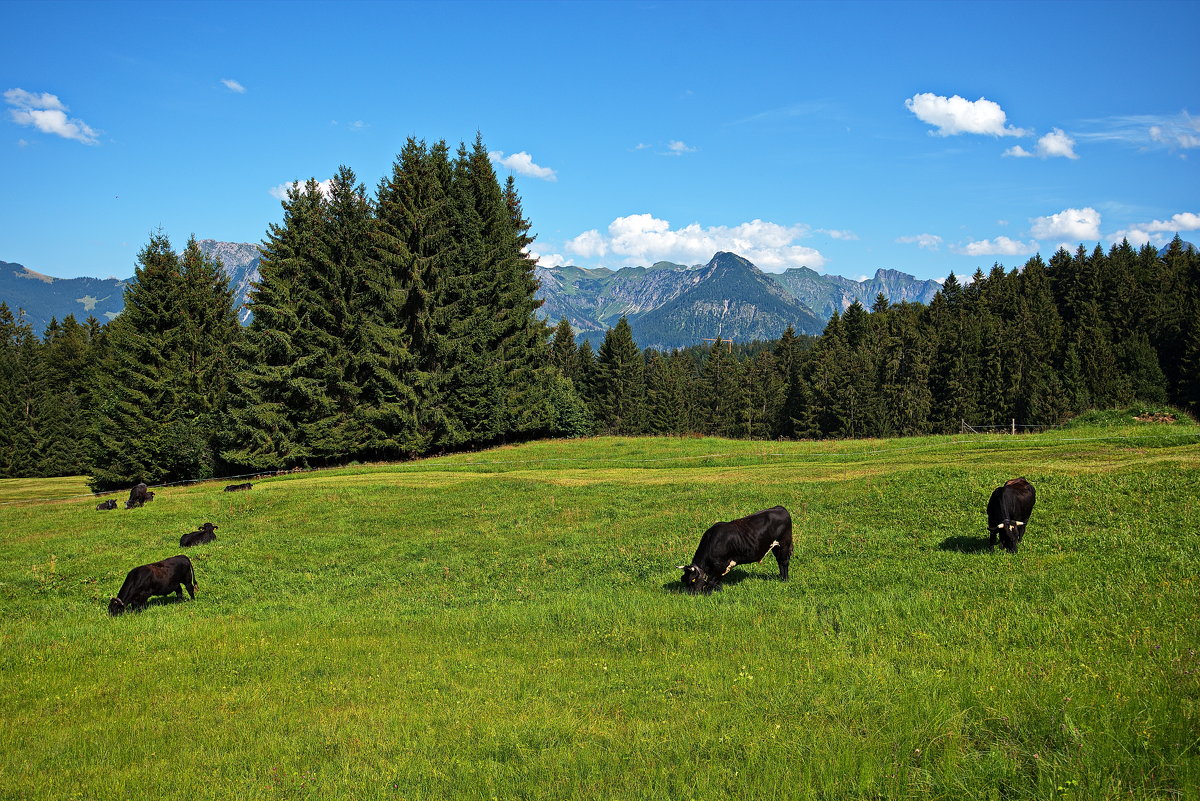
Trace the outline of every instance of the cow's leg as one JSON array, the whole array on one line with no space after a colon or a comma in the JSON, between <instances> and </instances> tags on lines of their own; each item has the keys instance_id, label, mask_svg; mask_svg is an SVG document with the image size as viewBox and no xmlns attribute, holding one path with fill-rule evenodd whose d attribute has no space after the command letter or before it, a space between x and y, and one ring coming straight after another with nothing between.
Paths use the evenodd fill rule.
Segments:
<instances>
[{"instance_id":1,"label":"cow's leg","mask_svg":"<svg viewBox=\"0 0 1200 801\"><path fill-rule=\"evenodd\" d=\"M994 550L997 542L997 537L996 530L990 527L989 528L989 544L990 548Z\"/></svg>"},{"instance_id":2,"label":"cow's leg","mask_svg":"<svg viewBox=\"0 0 1200 801\"><path fill-rule=\"evenodd\" d=\"M788 574L790 559L792 554L793 546L790 538L788 541L781 543L774 548L774 554L780 569L780 578L785 581L788 580Z\"/></svg>"}]
</instances>

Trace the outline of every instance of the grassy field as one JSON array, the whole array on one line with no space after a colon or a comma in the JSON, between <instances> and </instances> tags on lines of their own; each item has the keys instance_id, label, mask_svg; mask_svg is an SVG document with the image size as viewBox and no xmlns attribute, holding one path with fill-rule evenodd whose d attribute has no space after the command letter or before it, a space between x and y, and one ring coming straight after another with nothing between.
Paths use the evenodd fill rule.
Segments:
<instances>
[{"instance_id":1,"label":"grassy field","mask_svg":"<svg viewBox=\"0 0 1200 801\"><path fill-rule=\"evenodd\" d=\"M1200 426L1138 423L1113 415L1044 435L795 443L653 438L545 442L391 466L364 466L260 480L249 493L224 494L222 482L163 489L145 509L96 512L94 498L0 506L0 799L490 799L631 798L1004 799L1200 798ZM706 526L777 504L788 507L796 524L791 582L778 582L774 561L733 569L722 591L696 598L674 590ZM130 567L180 553L178 538L207 520L219 525L217 542L190 550L199 584L195 603L152 603L148 611L110 619L104 609ZM1019 554L988 550L983 510L991 489L1018 474L1035 483L1039 500ZM27 496L62 499L77 493L79 478L25 484ZM23 491L0 483L0 500L13 501Z\"/></svg>"}]
</instances>

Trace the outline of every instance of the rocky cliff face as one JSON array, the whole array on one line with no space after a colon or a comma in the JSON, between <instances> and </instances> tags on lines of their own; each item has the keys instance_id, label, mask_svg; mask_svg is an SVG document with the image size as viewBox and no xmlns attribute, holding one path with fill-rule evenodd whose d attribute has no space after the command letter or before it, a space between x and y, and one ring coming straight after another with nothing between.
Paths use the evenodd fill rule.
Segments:
<instances>
[{"instance_id":1,"label":"rocky cliff face","mask_svg":"<svg viewBox=\"0 0 1200 801\"><path fill-rule=\"evenodd\" d=\"M234 304L239 320L243 325L248 324L251 314L246 305L252 282L258 281L260 276L258 268L261 258L257 245L246 243L231 243L205 239L198 242L202 252L207 257L219 260L229 278L234 294Z\"/></svg>"}]
</instances>

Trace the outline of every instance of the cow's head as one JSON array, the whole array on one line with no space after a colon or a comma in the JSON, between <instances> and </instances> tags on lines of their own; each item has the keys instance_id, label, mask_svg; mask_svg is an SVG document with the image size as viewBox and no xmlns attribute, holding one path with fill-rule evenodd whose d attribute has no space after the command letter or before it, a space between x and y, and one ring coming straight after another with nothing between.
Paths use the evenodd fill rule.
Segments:
<instances>
[{"instance_id":1,"label":"cow's head","mask_svg":"<svg viewBox=\"0 0 1200 801\"><path fill-rule=\"evenodd\" d=\"M108 607L109 614L113 616L119 615L125 611L126 604L116 597L110 599Z\"/></svg>"},{"instance_id":2,"label":"cow's head","mask_svg":"<svg viewBox=\"0 0 1200 801\"><path fill-rule=\"evenodd\" d=\"M682 570L681 583L688 592L693 593L711 593L715 586L715 583L705 572L695 565L681 566L677 568Z\"/></svg>"},{"instance_id":3,"label":"cow's head","mask_svg":"<svg viewBox=\"0 0 1200 801\"><path fill-rule=\"evenodd\" d=\"M1025 522L1007 519L997 525L997 532L1001 545L1007 550L1011 552L1016 552L1023 536L1025 526Z\"/></svg>"}]
</instances>

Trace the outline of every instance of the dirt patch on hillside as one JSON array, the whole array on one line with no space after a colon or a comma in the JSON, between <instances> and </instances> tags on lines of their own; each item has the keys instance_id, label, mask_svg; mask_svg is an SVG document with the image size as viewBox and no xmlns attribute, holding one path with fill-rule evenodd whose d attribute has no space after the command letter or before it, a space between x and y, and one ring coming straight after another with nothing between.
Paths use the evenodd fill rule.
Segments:
<instances>
[{"instance_id":1,"label":"dirt patch on hillside","mask_svg":"<svg viewBox=\"0 0 1200 801\"><path fill-rule=\"evenodd\" d=\"M1173 423L1177 422L1176 416L1164 413L1155 413L1136 416L1133 419L1140 422L1165 423Z\"/></svg>"}]
</instances>

